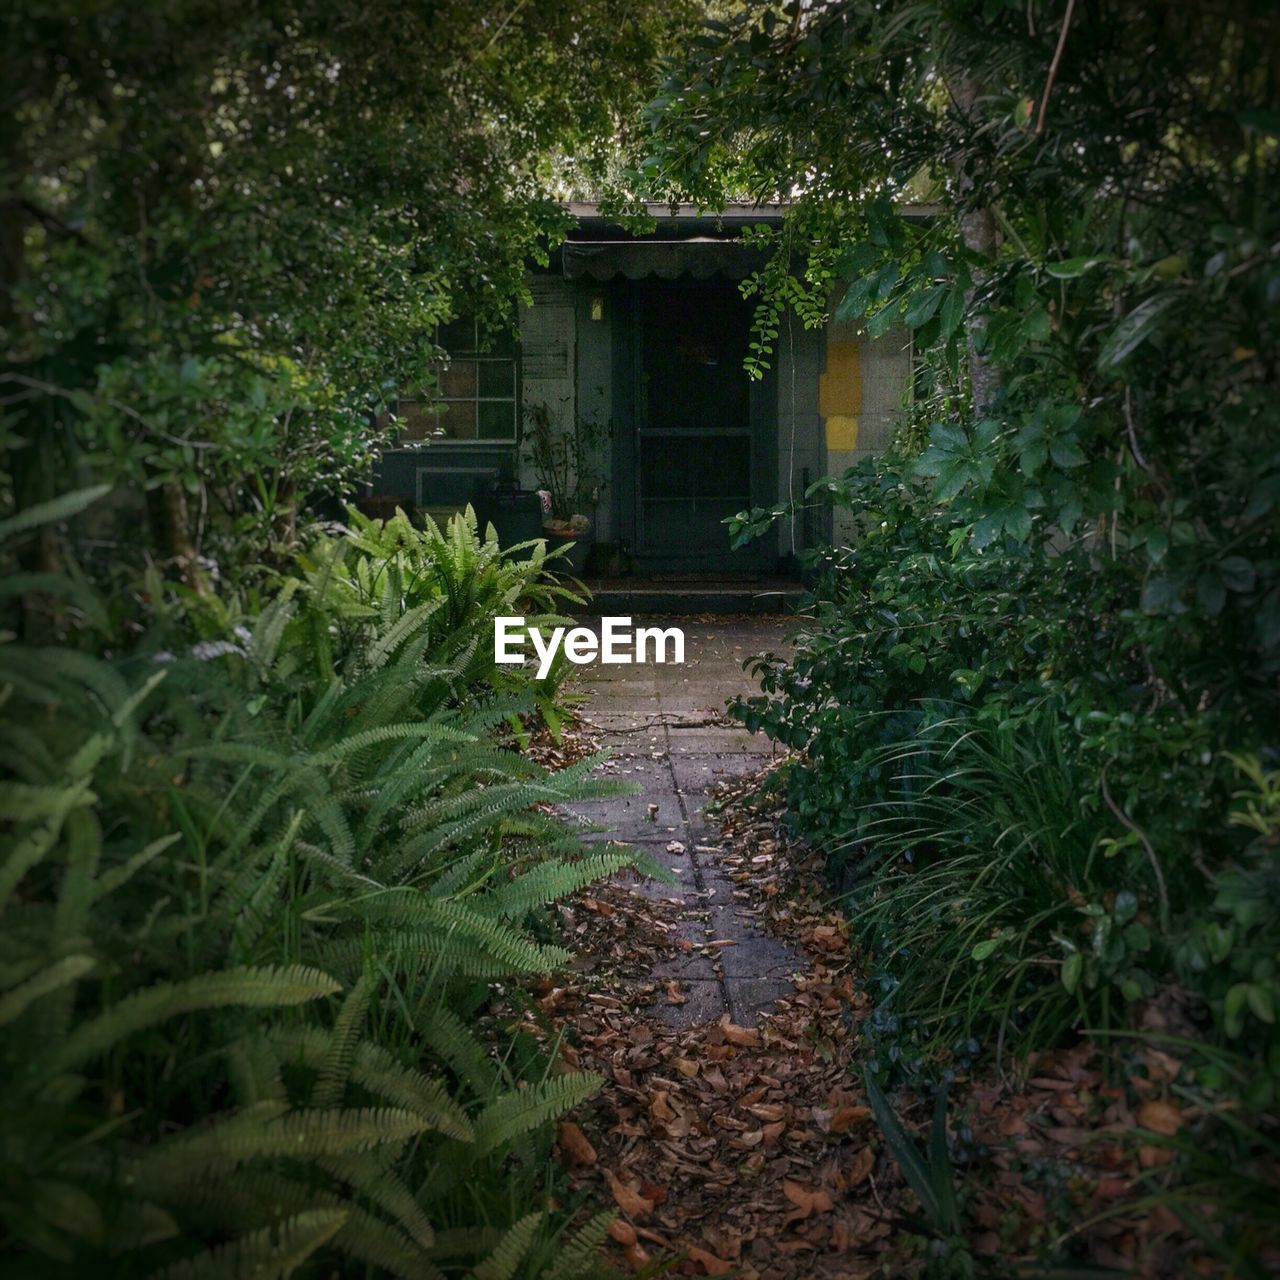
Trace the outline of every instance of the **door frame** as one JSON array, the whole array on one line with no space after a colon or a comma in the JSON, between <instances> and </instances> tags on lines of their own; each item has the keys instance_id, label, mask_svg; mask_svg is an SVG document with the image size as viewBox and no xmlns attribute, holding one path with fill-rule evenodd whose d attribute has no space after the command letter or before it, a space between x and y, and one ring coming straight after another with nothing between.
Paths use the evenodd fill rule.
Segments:
<instances>
[{"instance_id":1,"label":"door frame","mask_svg":"<svg viewBox=\"0 0 1280 1280\"><path fill-rule=\"evenodd\" d=\"M642 356L641 329L641 294L647 287L678 288L694 293L701 290L733 288L734 283L717 276L705 281L686 277L674 280L659 278L615 281L609 292L614 323L612 358L612 484L614 525L634 566L641 572L678 573L758 573L776 568L778 556L774 538L769 533L730 553L674 555L668 552L654 553L642 551L638 436ZM762 378L749 381L749 405L751 506L767 506L777 502L778 442L777 373L771 367Z\"/></svg>"}]
</instances>

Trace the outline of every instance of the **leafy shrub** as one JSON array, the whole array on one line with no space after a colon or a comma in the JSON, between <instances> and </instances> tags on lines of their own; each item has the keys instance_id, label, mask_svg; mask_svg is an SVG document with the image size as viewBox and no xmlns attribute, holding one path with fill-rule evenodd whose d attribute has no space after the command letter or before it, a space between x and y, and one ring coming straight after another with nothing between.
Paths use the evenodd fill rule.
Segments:
<instances>
[{"instance_id":1,"label":"leafy shrub","mask_svg":"<svg viewBox=\"0 0 1280 1280\"><path fill-rule=\"evenodd\" d=\"M1214 686L1213 696L1153 692L1150 667L1172 687L1188 653L1203 644L1192 631L1151 644L1152 618L1124 605L1133 578L1125 560L1101 561L1085 539L1046 547L1005 538L975 549L966 524L936 506L916 468L890 456L815 486L809 497L838 504L856 524L851 545L820 553L809 608L798 627L794 654L759 658L763 693L738 703L738 717L804 753L788 777L793 822L828 850L832 869L881 967L877 982L884 998L871 1025L892 1057L914 1061L972 1052L972 1042L1021 1050L1057 1042L1074 1027L1120 1027L1170 983L1184 982L1201 1005L1195 1016L1229 1039L1225 1000L1229 988L1234 1029L1270 1012L1267 962L1274 946L1266 874L1226 815L1240 777L1229 753L1249 733L1251 747L1266 746L1258 703L1269 696L1244 678ZM741 519L740 536L748 536L774 513ZM1236 893L1250 901L1232 925ZM1252 830L1264 844L1256 802Z\"/></svg>"},{"instance_id":2,"label":"leafy shrub","mask_svg":"<svg viewBox=\"0 0 1280 1280\"><path fill-rule=\"evenodd\" d=\"M0 1081L4 1090L0 1200L5 1272L37 1276L286 1274L303 1264L427 1278L483 1264L492 1276L589 1270L604 1219L575 1241L553 1244L556 1224L539 1208L549 1121L587 1096L597 1081L536 1059L495 1056L478 1030L495 979L551 972L567 955L539 938L546 904L631 861L624 851L595 852L546 812L569 798L615 793L617 784L587 780L591 760L554 774L493 742L491 727L534 704L483 672L493 606L518 598L561 599L540 581L541 559L502 561L465 520L445 531L362 525L352 546L330 542L307 582L291 582L230 640L196 642L185 656L145 651L110 662L67 648L0 645L4 828L0 838ZM404 543L377 574L385 538Z\"/></svg>"}]
</instances>

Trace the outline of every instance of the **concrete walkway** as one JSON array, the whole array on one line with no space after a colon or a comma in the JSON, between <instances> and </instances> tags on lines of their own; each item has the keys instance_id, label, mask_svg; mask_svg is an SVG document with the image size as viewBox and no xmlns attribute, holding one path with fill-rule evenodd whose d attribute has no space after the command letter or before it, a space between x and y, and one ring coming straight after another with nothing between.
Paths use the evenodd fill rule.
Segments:
<instances>
[{"instance_id":1,"label":"concrete walkway","mask_svg":"<svg viewBox=\"0 0 1280 1280\"><path fill-rule=\"evenodd\" d=\"M684 665L586 666L581 688L588 698L580 713L611 751L608 774L640 784L640 796L575 805L572 813L605 829L591 839L624 841L641 847L678 878L678 888L650 881L639 890L651 897L676 898L682 903L678 939L693 945L659 962L652 976L659 981L679 980L688 1002L658 1007L658 1016L676 1025L693 1025L719 1019L726 1011L738 1025L754 1026L777 998L793 993L789 974L805 966L791 948L762 932L749 909L735 901L732 882L718 869L719 831L704 815L711 789L726 776L757 771L774 754L773 744L761 735L752 735L723 714L727 698L758 689L741 664L754 654L781 648L786 623L775 616L708 622L669 617L635 620L636 625L682 626L687 640Z\"/></svg>"}]
</instances>

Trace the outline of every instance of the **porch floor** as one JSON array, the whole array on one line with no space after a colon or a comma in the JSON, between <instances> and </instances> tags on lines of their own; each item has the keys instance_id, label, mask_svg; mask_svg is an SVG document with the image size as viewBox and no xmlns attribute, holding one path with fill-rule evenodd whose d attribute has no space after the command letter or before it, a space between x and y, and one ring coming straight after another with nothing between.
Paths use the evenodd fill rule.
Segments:
<instances>
[{"instance_id":1,"label":"porch floor","mask_svg":"<svg viewBox=\"0 0 1280 1280\"><path fill-rule=\"evenodd\" d=\"M726 574L661 575L587 579L586 584L592 593L591 614L669 614L686 616L697 614L785 614L794 612L804 588L792 578Z\"/></svg>"}]
</instances>

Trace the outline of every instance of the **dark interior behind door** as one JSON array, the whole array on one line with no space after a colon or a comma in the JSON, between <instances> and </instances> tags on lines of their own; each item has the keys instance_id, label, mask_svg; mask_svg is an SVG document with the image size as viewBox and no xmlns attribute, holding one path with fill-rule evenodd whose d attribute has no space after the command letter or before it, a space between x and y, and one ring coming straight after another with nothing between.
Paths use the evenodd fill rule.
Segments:
<instances>
[{"instance_id":1,"label":"dark interior behind door","mask_svg":"<svg viewBox=\"0 0 1280 1280\"><path fill-rule=\"evenodd\" d=\"M645 284L637 291L638 373L636 425L637 549L643 555L700 568L733 567L725 518L751 505L755 488L751 385L742 368L750 331L751 310L732 283L692 282L688 285Z\"/></svg>"}]
</instances>

